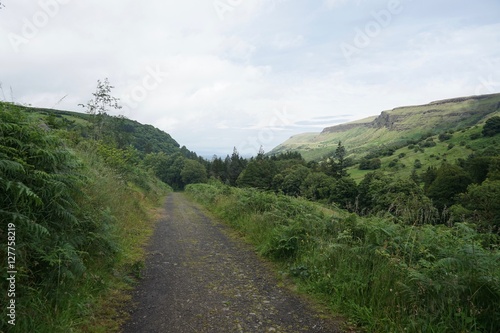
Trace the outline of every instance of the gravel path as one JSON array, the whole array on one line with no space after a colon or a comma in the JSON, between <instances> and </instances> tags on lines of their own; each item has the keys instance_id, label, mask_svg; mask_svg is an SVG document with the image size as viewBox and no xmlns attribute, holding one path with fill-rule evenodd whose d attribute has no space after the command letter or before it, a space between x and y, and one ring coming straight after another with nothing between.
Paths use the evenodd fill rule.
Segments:
<instances>
[{"instance_id":1,"label":"gravel path","mask_svg":"<svg viewBox=\"0 0 500 333\"><path fill-rule=\"evenodd\" d=\"M148 254L142 280L133 295L134 307L131 311L131 318L123 327L123 333L159 332L186 333L212 332L216 333L235 332L339 332L338 323L312 308L308 302L284 288L280 288L274 274L257 256L248 245L228 237L227 227L208 217L181 193L173 193L167 199L164 216L158 223L148 249Z\"/></svg>"}]
</instances>

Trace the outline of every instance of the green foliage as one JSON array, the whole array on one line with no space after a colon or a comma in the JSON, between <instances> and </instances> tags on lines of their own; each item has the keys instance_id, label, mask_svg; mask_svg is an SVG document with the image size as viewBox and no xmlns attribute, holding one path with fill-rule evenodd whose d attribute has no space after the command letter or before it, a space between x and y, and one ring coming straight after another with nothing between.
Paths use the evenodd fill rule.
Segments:
<instances>
[{"instance_id":1,"label":"green foliage","mask_svg":"<svg viewBox=\"0 0 500 333\"><path fill-rule=\"evenodd\" d=\"M423 191L420 186L411 179L392 179L380 171L367 174L359 186L359 196L358 203L360 212L365 214L370 213L374 214L381 213L388 213L395 217L397 221L408 224L419 225L434 222L438 215L430 200L425 196Z\"/></svg>"},{"instance_id":2,"label":"green foliage","mask_svg":"<svg viewBox=\"0 0 500 333\"><path fill-rule=\"evenodd\" d=\"M17 283L20 295L30 295L30 286L37 286L38 290L47 295L47 302L51 305L56 304L59 290L70 290L82 277L86 270L85 257L94 254L92 245L98 242L93 235L96 231L96 221L86 218L77 204L82 196L80 189L85 179L81 174L78 160L68 151L56 137L50 135L35 124L30 123L21 112L3 109L0 113L0 214L3 223L1 235L5 236L7 222L16 225L16 244L17 248L16 263L19 276ZM111 255L113 247L108 239L103 238L99 247L110 249L107 255ZM20 301L19 317L28 310ZM1 253L5 259L6 248L3 244ZM6 291L5 284L5 275L2 279L2 289ZM6 317L2 315L2 324Z\"/></svg>"},{"instance_id":3,"label":"green foliage","mask_svg":"<svg viewBox=\"0 0 500 333\"><path fill-rule=\"evenodd\" d=\"M468 174L461 168L457 166L445 163L436 171L436 177L428 187L425 193L433 200L437 207L441 209L445 207L449 207L456 203L456 197L457 195L466 191L468 185L471 184L472 180Z\"/></svg>"},{"instance_id":4,"label":"green foliage","mask_svg":"<svg viewBox=\"0 0 500 333\"><path fill-rule=\"evenodd\" d=\"M483 128L482 133L485 137L494 136L499 133L500 133L500 117L498 116L494 116L487 120Z\"/></svg>"},{"instance_id":5,"label":"green foliage","mask_svg":"<svg viewBox=\"0 0 500 333\"><path fill-rule=\"evenodd\" d=\"M311 171L306 167L301 165L297 165L285 171L283 181L280 188L283 192L285 194L292 196L300 196L302 192L302 185L305 179L307 178Z\"/></svg>"},{"instance_id":6,"label":"green foliage","mask_svg":"<svg viewBox=\"0 0 500 333\"><path fill-rule=\"evenodd\" d=\"M318 201L319 200L330 199L333 193L335 184L335 180L331 177L323 173L319 172L312 172L314 173L309 173L302 183L301 186L301 192L303 196L310 200Z\"/></svg>"},{"instance_id":7,"label":"green foliage","mask_svg":"<svg viewBox=\"0 0 500 333\"><path fill-rule=\"evenodd\" d=\"M134 228L145 225L138 219L149 220L144 211L145 197L155 200L166 191L152 177L134 168L136 155L134 149L114 149L102 143L84 142L69 149L69 142L62 141L56 134L61 132L48 129L37 121L31 121L28 113L15 105L1 104L0 109L0 224L0 237L6 239L7 223L13 223L16 228L16 305L17 319L15 327L8 325L4 306L0 320L0 331L19 332L65 332L74 331L94 318L98 300L122 282L120 278L125 279L128 271L123 265L128 264L131 249L139 254L138 243L130 244L131 238L143 235L144 231L131 231L131 224ZM7 291L6 270L0 274L0 288ZM6 258L6 242L0 246L0 256ZM140 191L136 185L144 185Z\"/></svg>"},{"instance_id":8,"label":"green foliage","mask_svg":"<svg viewBox=\"0 0 500 333\"><path fill-rule=\"evenodd\" d=\"M350 177L343 177L335 181L333 188L331 191L330 200L335 203L342 207L350 210L354 210L355 202L358 195L358 187L355 181Z\"/></svg>"},{"instance_id":9,"label":"green foliage","mask_svg":"<svg viewBox=\"0 0 500 333\"><path fill-rule=\"evenodd\" d=\"M452 137L452 135L448 133L441 133L438 137L439 141L443 142L444 141L450 140Z\"/></svg>"},{"instance_id":10,"label":"green foliage","mask_svg":"<svg viewBox=\"0 0 500 333\"><path fill-rule=\"evenodd\" d=\"M305 201L278 195L225 187L220 184L190 186L186 187L186 192L249 238L261 254L279 263L282 271L293 277L302 288L324 300L336 310L344 313L371 332L495 332L500 330L500 270L498 249L486 249L481 246L489 236L479 234L468 225L459 223L452 228L443 226L395 224L385 219L375 218L362 218L340 212L333 215ZM410 187L410 194L418 190L404 180L388 186L398 189L395 193Z\"/></svg>"},{"instance_id":11,"label":"green foliage","mask_svg":"<svg viewBox=\"0 0 500 333\"><path fill-rule=\"evenodd\" d=\"M180 174L183 182L185 185L190 184L201 183L205 183L207 180L207 173L205 168L200 162L193 160L187 159L184 163L184 165Z\"/></svg>"},{"instance_id":12,"label":"green foliage","mask_svg":"<svg viewBox=\"0 0 500 333\"><path fill-rule=\"evenodd\" d=\"M474 212L475 217L480 224L482 229L486 232L491 232L500 234L500 180L487 180L480 184L472 184L467 188L467 192L461 195L460 200L463 206L467 208L470 212Z\"/></svg>"},{"instance_id":13,"label":"green foliage","mask_svg":"<svg viewBox=\"0 0 500 333\"><path fill-rule=\"evenodd\" d=\"M262 157L255 159L251 159L247 166L240 174L237 180L237 185L241 187L252 187L262 189L270 189L273 179L276 174L276 168L275 163L271 160L267 158Z\"/></svg>"},{"instance_id":14,"label":"green foliage","mask_svg":"<svg viewBox=\"0 0 500 333\"><path fill-rule=\"evenodd\" d=\"M482 183L486 178L488 174L491 165L494 159L493 157L485 156L476 156L472 155L464 162L464 167L465 169L471 177L474 183Z\"/></svg>"},{"instance_id":15,"label":"green foliage","mask_svg":"<svg viewBox=\"0 0 500 333\"><path fill-rule=\"evenodd\" d=\"M432 138L428 138L427 140L423 141L420 145L420 147L425 148L435 147L436 145L436 144Z\"/></svg>"},{"instance_id":16,"label":"green foliage","mask_svg":"<svg viewBox=\"0 0 500 333\"><path fill-rule=\"evenodd\" d=\"M369 159L364 159L360 162L359 167L360 170L375 170L380 168L381 166L381 160L378 158L373 158Z\"/></svg>"},{"instance_id":17,"label":"green foliage","mask_svg":"<svg viewBox=\"0 0 500 333\"><path fill-rule=\"evenodd\" d=\"M347 166L346 159L347 152L340 140L336 149L332 157L328 161L327 159L328 168L326 173L338 179L347 176L346 168Z\"/></svg>"},{"instance_id":18,"label":"green foliage","mask_svg":"<svg viewBox=\"0 0 500 333\"><path fill-rule=\"evenodd\" d=\"M118 103L119 100L111 95L111 89L115 87L111 86L107 78L104 81L98 80L96 91L93 94L94 98L90 100L85 104L78 104L85 108L87 113L91 115L91 119L93 126L94 135L96 139L101 139L103 131L103 124L107 118L105 117L110 108L116 109L120 109L121 107Z\"/></svg>"},{"instance_id":19,"label":"green foliage","mask_svg":"<svg viewBox=\"0 0 500 333\"><path fill-rule=\"evenodd\" d=\"M418 159L417 158L414 162L414 168L416 169L420 169L422 166L422 164L420 160Z\"/></svg>"},{"instance_id":20,"label":"green foliage","mask_svg":"<svg viewBox=\"0 0 500 333\"><path fill-rule=\"evenodd\" d=\"M235 186L238 178L245 168L246 164L245 160L240 156L235 146L231 157L226 157L225 163L227 172L226 173L227 177L227 181L230 185Z\"/></svg>"}]
</instances>

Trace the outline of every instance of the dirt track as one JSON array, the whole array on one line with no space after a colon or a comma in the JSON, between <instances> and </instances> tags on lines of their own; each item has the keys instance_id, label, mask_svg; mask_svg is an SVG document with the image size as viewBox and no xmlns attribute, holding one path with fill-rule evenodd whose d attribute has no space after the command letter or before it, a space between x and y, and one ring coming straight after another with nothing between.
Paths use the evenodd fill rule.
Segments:
<instances>
[{"instance_id":1,"label":"dirt track","mask_svg":"<svg viewBox=\"0 0 500 333\"><path fill-rule=\"evenodd\" d=\"M308 302L293 294L288 289L278 287L278 281L268 266L261 261L248 245L233 240L228 234L227 227L208 217L194 204L179 193L173 193L168 197L165 207L165 215L158 223L148 249L148 256L142 280L133 295L134 306L131 310L131 318L123 327L123 333L158 332L189 333L208 332L212 333L241 332L340 332L337 323L311 307Z\"/></svg>"}]
</instances>

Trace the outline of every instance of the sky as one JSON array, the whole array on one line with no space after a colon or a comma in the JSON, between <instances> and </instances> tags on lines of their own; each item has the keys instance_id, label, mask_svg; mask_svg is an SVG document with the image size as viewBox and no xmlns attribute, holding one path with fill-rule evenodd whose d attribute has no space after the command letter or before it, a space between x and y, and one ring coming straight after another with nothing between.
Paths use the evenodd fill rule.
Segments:
<instances>
[{"instance_id":1,"label":"sky","mask_svg":"<svg viewBox=\"0 0 500 333\"><path fill-rule=\"evenodd\" d=\"M78 105L91 99L99 80L108 79L113 87L111 94L119 99L123 109L108 111L113 115L122 115L168 132L180 144L204 157L225 156L232 153L234 146L244 156L255 155L261 146L267 152L293 135L305 132L319 132L325 127L367 117L400 106L422 104L448 98L500 92L500 1L496 0L218 0L146 0L142 1L116 0L0 0L5 5L0 11L0 99L26 105L84 112Z\"/></svg>"}]
</instances>

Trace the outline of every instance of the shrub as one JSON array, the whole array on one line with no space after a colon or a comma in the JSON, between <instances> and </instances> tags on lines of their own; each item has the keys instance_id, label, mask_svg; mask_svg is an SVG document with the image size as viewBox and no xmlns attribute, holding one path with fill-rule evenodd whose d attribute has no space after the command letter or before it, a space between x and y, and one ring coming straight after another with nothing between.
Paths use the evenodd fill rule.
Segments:
<instances>
[{"instance_id":1,"label":"shrub","mask_svg":"<svg viewBox=\"0 0 500 333\"><path fill-rule=\"evenodd\" d=\"M481 137L481 133L474 133L470 135L470 139L473 140L479 139Z\"/></svg>"},{"instance_id":2,"label":"shrub","mask_svg":"<svg viewBox=\"0 0 500 333\"><path fill-rule=\"evenodd\" d=\"M360 162L359 169L362 170L375 170L380 168L381 166L381 160L378 158L374 158L370 159L364 159Z\"/></svg>"},{"instance_id":3,"label":"shrub","mask_svg":"<svg viewBox=\"0 0 500 333\"><path fill-rule=\"evenodd\" d=\"M452 135L447 133L443 133L439 135L438 138L441 142L446 141L452 138Z\"/></svg>"},{"instance_id":4,"label":"shrub","mask_svg":"<svg viewBox=\"0 0 500 333\"><path fill-rule=\"evenodd\" d=\"M483 128L482 133L484 136L489 137L493 136L499 133L500 133L500 116L494 116L487 120Z\"/></svg>"}]
</instances>

